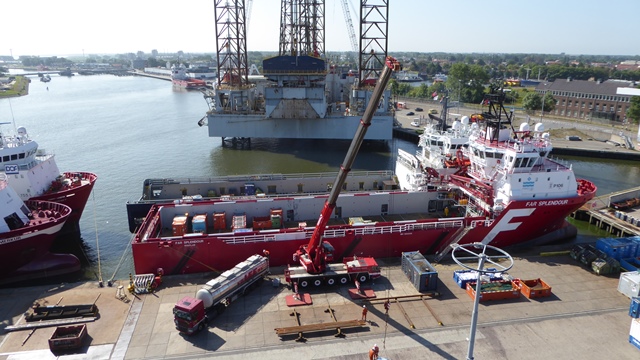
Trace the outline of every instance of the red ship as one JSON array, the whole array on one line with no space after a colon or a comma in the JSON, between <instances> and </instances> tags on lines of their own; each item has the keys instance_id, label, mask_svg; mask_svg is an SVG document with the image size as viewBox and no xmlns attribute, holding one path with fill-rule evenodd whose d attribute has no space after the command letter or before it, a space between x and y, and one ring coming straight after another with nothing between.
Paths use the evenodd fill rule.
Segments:
<instances>
[{"instance_id":1,"label":"red ship","mask_svg":"<svg viewBox=\"0 0 640 360\"><path fill-rule=\"evenodd\" d=\"M24 203L17 194L7 183L5 178L1 175L0 185L0 284L8 283L42 277L43 275L52 276L64 274L80 270L80 262L75 256L66 254L52 254L48 252L55 238L71 215L71 209L67 206L56 203L28 200Z\"/></svg>"},{"instance_id":2,"label":"red ship","mask_svg":"<svg viewBox=\"0 0 640 360\"><path fill-rule=\"evenodd\" d=\"M537 245L575 236L576 229L566 223L565 218L595 196L596 188L590 181L576 179L569 164L549 157L552 146L540 123L531 132L526 126L517 131L509 127L511 119L501 106L502 94L490 94L486 102L494 111L484 113L486 128L477 130L469 139L469 150L459 154L459 170L454 174L431 176L433 169L424 169L426 185L417 190L403 188L403 179L392 180L384 184L397 189L383 189L377 181L359 181L358 190L341 192L323 236L332 246L336 261L349 256L398 257L404 252L417 251L442 257L448 254L451 245L480 242L503 248L515 245ZM266 192L261 196L243 194L203 200L179 200L154 204L132 239L134 265L136 273L151 273L162 267L166 274L174 274L226 270L253 254L268 250L272 267L294 263L291 254L308 242L328 194L313 195L302 193L287 195ZM225 193L213 184L209 184L209 189L218 193ZM276 189L279 181L273 180L270 189ZM300 188L307 188L301 179Z\"/></svg>"},{"instance_id":3,"label":"red ship","mask_svg":"<svg viewBox=\"0 0 640 360\"><path fill-rule=\"evenodd\" d=\"M9 184L18 194L23 201L30 200L40 200L60 203L68 206L72 209L72 213L67 223L77 226L89 196L97 178L96 174L85 172L60 172L55 161L55 156L38 148L38 144L30 139L25 127L19 127L15 136L0 134L0 157L3 167L0 172L4 174Z\"/></svg>"}]
</instances>

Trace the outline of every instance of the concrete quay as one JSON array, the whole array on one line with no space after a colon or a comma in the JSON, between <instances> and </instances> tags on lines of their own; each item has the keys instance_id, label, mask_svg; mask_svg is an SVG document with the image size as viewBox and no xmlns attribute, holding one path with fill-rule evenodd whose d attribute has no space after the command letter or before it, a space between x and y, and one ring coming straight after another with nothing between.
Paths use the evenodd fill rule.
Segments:
<instances>
[{"instance_id":1,"label":"concrete quay","mask_svg":"<svg viewBox=\"0 0 640 360\"><path fill-rule=\"evenodd\" d=\"M296 308L302 325L334 321L327 309L333 309L337 321L360 319L362 304L368 304L367 326L342 330L344 337L335 337L334 330L304 334L306 342L296 342L297 335L278 337L273 329L297 325L292 309L285 305L285 296L292 292L282 284L274 286L273 277L282 280L281 269L272 269L273 274L259 287L230 305L226 311L211 322L209 329L190 337L182 335L173 327L172 309L176 301L184 295L193 295L209 278L202 275L167 277L156 293L128 297L132 301L126 302L114 298L118 287L99 288L95 282L0 290L0 307L4 326L24 323L23 315L34 301L47 305L55 304L66 305L95 302L101 314L96 321L87 323L90 340L80 353L56 357L49 351L47 341L55 328L39 328L25 341L30 331L3 332L0 338L0 359L232 359L258 358L263 360L280 359L367 359L367 351L376 342L383 358L397 360L424 358L463 359L467 356L469 329L474 301L453 281L453 271L461 268L454 263L434 264L439 276L438 292L440 296L425 299L431 310L419 299L400 299L400 304L392 300L388 318L384 314L383 301L353 301L348 294L348 286L311 289L313 304ZM552 287L552 297L529 299L523 296L518 299L480 302L474 354L477 359L539 359L543 358L620 359L639 358L640 351L628 342L631 319L628 315L630 299L617 291L618 276L597 276L566 255L541 256L537 248L536 252L514 253L515 265L509 272L511 276L524 279L541 278ZM397 259L379 260L383 276L372 285L378 298L419 294L401 270ZM126 287L128 280L119 283Z\"/></svg>"}]
</instances>

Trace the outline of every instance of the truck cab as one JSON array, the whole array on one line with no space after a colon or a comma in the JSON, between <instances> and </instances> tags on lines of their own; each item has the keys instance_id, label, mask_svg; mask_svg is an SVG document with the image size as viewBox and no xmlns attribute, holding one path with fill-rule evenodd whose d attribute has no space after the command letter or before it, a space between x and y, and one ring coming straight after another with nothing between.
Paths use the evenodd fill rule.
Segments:
<instances>
[{"instance_id":1,"label":"truck cab","mask_svg":"<svg viewBox=\"0 0 640 360\"><path fill-rule=\"evenodd\" d=\"M191 335L203 329L206 325L208 320L207 319L206 313L203 302L201 300L187 296L177 302L173 310L174 318L174 322L176 326L176 329L183 333Z\"/></svg>"}]
</instances>

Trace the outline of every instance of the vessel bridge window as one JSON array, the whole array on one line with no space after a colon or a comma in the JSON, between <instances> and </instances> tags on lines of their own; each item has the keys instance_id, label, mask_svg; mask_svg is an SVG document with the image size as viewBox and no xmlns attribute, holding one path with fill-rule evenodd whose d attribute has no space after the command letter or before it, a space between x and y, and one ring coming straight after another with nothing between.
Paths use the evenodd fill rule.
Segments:
<instances>
[{"instance_id":1,"label":"vessel bridge window","mask_svg":"<svg viewBox=\"0 0 640 360\"><path fill-rule=\"evenodd\" d=\"M364 190L364 182L359 182L359 190Z\"/></svg>"},{"instance_id":2,"label":"vessel bridge window","mask_svg":"<svg viewBox=\"0 0 640 360\"><path fill-rule=\"evenodd\" d=\"M220 187L219 192L220 190L220 195L225 195L226 193L226 188L224 187Z\"/></svg>"},{"instance_id":3,"label":"vessel bridge window","mask_svg":"<svg viewBox=\"0 0 640 360\"><path fill-rule=\"evenodd\" d=\"M270 194L275 194L277 192L277 188L276 185L268 185L267 188L267 192Z\"/></svg>"},{"instance_id":4,"label":"vessel bridge window","mask_svg":"<svg viewBox=\"0 0 640 360\"><path fill-rule=\"evenodd\" d=\"M14 212L9 215L4 217L4 220L10 230L15 230L20 228L24 226L24 224L18 215Z\"/></svg>"},{"instance_id":5,"label":"vessel bridge window","mask_svg":"<svg viewBox=\"0 0 640 360\"><path fill-rule=\"evenodd\" d=\"M305 186L301 183L300 183L297 185L298 193L303 193L304 191L303 187Z\"/></svg>"}]
</instances>

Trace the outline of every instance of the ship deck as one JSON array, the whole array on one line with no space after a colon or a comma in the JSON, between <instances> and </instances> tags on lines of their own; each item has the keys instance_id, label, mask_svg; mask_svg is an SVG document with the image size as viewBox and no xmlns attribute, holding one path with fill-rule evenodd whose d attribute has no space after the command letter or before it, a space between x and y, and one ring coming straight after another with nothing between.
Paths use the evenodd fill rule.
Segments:
<instances>
[{"instance_id":1,"label":"ship deck","mask_svg":"<svg viewBox=\"0 0 640 360\"><path fill-rule=\"evenodd\" d=\"M387 318L381 300L363 301L350 299L347 287L317 288L309 291L314 304L295 308L301 324L310 330L314 325L360 319L363 303L369 308L366 325L342 330L343 338L335 338L336 330L308 331L303 334L306 342L296 342L297 334L279 336L274 329L298 325L284 298L292 293L283 283L282 268L272 268L272 274L259 287L235 302L221 315L212 321L208 330L190 337L181 335L174 328L171 309L178 299L186 295L192 296L209 278L206 274L166 277L156 294L128 295L129 303L114 298L118 285L128 286L128 279L117 281L113 287L99 288L95 282L9 289L0 289L0 309L4 325L24 324L23 314L33 303L69 305L96 302L101 317L87 324L90 340L74 358L83 357L95 359L194 358L245 359L249 357L264 359L323 359L340 360L365 357L369 348L377 342L382 357L397 360L424 358L466 359L473 301L453 280L453 271L461 267L452 263L434 264L438 277L438 296L419 299L401 297L420 294L402 271L399 259L379 259L383 276L370 286L378 298L395 297ZM566 247L546 247L527 252L511 251L516 263L509 272L513 277L528 279L541 278L553 288L551 297L531 299L522 296L517 299L480 302L474 354L477 358L538 359L542 358L623 359L636 358L640 351L628 342L631 319L628 315L630 299L617 291L618 276L598 276L558 250L566 250ZM0 359L55 359L46 342L56 328L40 328L27 338L29 330L1 334ZM542 257L541 251L554 252Z\"/></svg>"}]
</instances>

